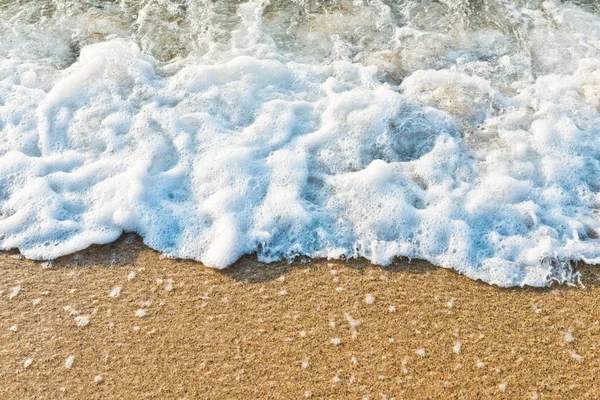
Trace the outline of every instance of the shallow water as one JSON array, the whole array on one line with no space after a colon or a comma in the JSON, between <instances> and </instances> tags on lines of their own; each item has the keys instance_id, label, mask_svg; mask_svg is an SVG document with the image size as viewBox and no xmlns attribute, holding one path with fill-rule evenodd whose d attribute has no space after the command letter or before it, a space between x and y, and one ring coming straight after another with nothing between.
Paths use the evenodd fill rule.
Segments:
<instances>
[{"instance_id":1,"label":"shallow water","mask_svg":"<svg viewBox=\"0 0 600 400\"><path fill-rule=\"evenodd\" d=\"M18 248L28 258L49 259L118 238L124 230L139 233L148 245L173 257L191 258L222 269L244 254L256 251L264 262L301 255L313 257L364 257L384 266L397 256L420 258L500 286L535 285L576 279L569 262L576 260L600 264L600 13L596 1L478 0L396 1L385 0L274 1L164 0L124 1L1 1L0 7L0 249Z\"/></svg>"}]
</instances>

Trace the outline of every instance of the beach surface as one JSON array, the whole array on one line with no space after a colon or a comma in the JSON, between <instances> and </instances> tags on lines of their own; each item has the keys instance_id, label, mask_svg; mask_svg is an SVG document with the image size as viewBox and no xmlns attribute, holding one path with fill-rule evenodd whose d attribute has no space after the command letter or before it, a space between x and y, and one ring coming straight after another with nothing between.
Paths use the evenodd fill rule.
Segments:
<instances>
[{"instance_id":1,"label":"beach surface","mask_svg":"<svg viewBox=\"0 0 600 400\"><path fill-rule=\"evenodd\" d=\"M263 399L329 398L349 399L538 398L584 399L600 397L600 268L580 265L583 287L556 286L546 289L499 289L421 261L399 260L385 269L360 261L307 260L303 262L262 264L249 255L226 270L213 270L195 262L168 259L143 245L138 237L128 236L111 245L97 246L48 264L27 260L14 253L0 253L0 398L144 398Z\"/></svg>"}]
</instances>

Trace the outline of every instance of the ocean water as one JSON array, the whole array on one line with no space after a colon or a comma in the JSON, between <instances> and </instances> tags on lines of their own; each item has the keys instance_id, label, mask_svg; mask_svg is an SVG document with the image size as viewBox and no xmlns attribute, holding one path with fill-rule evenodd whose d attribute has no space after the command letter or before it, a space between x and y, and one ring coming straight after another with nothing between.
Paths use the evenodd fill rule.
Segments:
<instances>
[{"instance_id":1,"label":"ocean water","mask_svg":"<svg viewBox=\"0 0 600 400\"><path fill-rule=\"evenodd\" d=\"M498 286L543 285L577 280L572 262L600 263L600 10L597 1L519 0L77 0L0 0L0 249L19 249L27 258L50 259L117 239L124 232L137 232L148 246L174 257L190 258L223 269L245 254L256 252L263 262L296 257L364 257L385 267L397 256L423 259Z\"/></svg>"}]
</instances>

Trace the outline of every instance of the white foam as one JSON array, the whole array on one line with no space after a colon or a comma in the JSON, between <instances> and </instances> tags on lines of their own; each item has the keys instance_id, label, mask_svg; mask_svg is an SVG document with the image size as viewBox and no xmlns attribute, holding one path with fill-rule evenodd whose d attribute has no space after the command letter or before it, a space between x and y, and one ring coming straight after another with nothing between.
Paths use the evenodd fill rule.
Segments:
<instances>
[{"instance_id":1,"label":"white foam","mask_svg":"<svg viewBox=\"0 0 600 400\"><path fill-rule=\"evenodd\" d=\"M347 320L349 324L352 328L358 328L360 325L360 321L352 317L349 313L345 313L344 315Z\"/></svg>"},{"instance_id":2,"label":"white foam","mask_svg":"<svg viewBox=\"0 0 600 400\"><path fill-rule=\"evenodd\" d=\"M204 2L169 8L159 1L140 9L139 4L104 4L100 7L49 7L41 19L38 4L17 2L1 10L0 73L0 250L17 248L29 259L50 259L117 239L124 232L137 232L147 244L170 257L193 258L215 268L225 268L246 253L257 252L262 261L296 257L363 257L385 266L398 256L417 257L499 286L548 285L552 280L575 281L570 260L600 263L599 177L600 169L600 16L592 10L557 1L491 0L482 11L459 0L410 2L341 2L336 9L310 2L273 2Z\"/></svg>"},{"instance_id":3,"label":"white foam","mask_svg":"<svg viewBox=\"0 0 600 400\"><path fill-rule=\"evenodd\" d=\"M117 298L120 297L122 289L121 287L114 287L109 294L109 296L113 298Z\"/></svg>"},{"instance_id":4,"label":"white foam","mask_svg":"<svg viewBox=\"0 0 600 400\"><path fill-rule=\"evenodd\" d=\"M461 343L457 341L454 345L453 348L453 352L456 354L461 354L462 345Z\"/></svg>"},{"instance_id":5,"label":"white foam","mask_svg":"<svg viewBox=\"0 0 600 400\"><path fill-rule=\"evenodd\" d=\"M90 321L89 316L85 315L78 315L80 316L76 316L75 319L77 327L85 327L88 325Z\"/></svg>"},{"instance_id":6,"label":"white foam","mask_svg":"<svg viewBox=\"0 0 600 400\"><path fill-rule=\"evenodd\" d=\"M564 341L568 343L574 343L575 341L575 339L571 331L566 331L564 335Z\"/></svg>"},{"instance_id":7,"label":"white foam","mask_svg":"<svg viewBox=\"0 0 600 400\"><path fill-rule=\"evenodd\" d=\"M69 305L63 307L63 310L69 313L69 315L73 316L77 316L80 314L78 310L74 309Z\"/></svg>"},{"instance_id":8,"label":"white foam","mask_svg":"<svg viewBox=\"0 0 600 400\"><path fill-rule=\"evenodd\" d=\"M148 315L148 313L145 309L141 308L136 310L135 315L137 317L142 318Z\"/></svg>"},{"instance_id":9,"label":"white foam","mask_svg":"<svg viewBox=\"0 0 600 400\"><path fill-rule=\"evenodd\" d=\"M569 353L572 358L579 362L582 362L584 359L584 357L571 350L569 350Z\"/></svg>"},{"instance_id":10,"label":"white foam","mask_svg":"<svg viewBox=\"0 0 600 400\"><path fill-rule=\"evenodd\" d=\"M22 285L18 285L11 288L8 296L9 300L10 300L18 296L22 289Z\"/></svg>"},{"instance_id":11,"label":"white foam","mask_svg":"<svg viewBox=\"0 0 600 400\"><path fill-rule=\"evenodd\" d=\"M66 369L70 369L73 365L75 360L75 357L72 355L70 355L66 358L65 363L65 367Z\"/></svg>"}]
</instances>

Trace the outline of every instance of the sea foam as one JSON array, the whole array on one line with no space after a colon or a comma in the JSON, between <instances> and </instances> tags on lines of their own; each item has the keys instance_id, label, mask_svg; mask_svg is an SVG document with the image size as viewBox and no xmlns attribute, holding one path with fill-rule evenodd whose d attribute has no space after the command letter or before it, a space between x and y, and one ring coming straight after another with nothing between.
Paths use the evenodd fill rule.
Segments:
<instances>
[{"instance_id":1,"label":"sea foam","mask_svg":"<svg viewBox=\"0 0 600 400\"><path fill-rule=\"evenodd\" d=\"M488 0L477 6L462 0L408 2L388 1L181 1L81 2L66 1L22 2L0 6L0 208L0 249L14 249L32 259L50 259L115 240L124 232L138 232L146 244L170 256L194 259L223 269L245 254L256 252L263 262L296 257L363 257L384 266L399 256L423 259L499 286L534 285L576 280L571 261L600 262L600 18L593 2L525 1Z\"/></svg>"}]
</instances>

